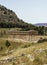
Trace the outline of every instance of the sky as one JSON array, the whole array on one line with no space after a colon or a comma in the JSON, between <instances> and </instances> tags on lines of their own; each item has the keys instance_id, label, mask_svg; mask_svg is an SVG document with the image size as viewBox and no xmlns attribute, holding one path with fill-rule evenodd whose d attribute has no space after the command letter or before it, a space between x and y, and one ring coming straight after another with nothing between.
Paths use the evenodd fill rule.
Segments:
<instances>
[{"instance_id":1,"label":"sky","mask_svg":"<svg viewBox=\"0 0 47 65\"><path fill-rule=\"evenodd\" d=\"M18 17L26 22L34 24L37 23L47 23L47 0L0 0L0 4L3 5L9 9L13 10L17 15Z\"/></svg>"}]
</instances>

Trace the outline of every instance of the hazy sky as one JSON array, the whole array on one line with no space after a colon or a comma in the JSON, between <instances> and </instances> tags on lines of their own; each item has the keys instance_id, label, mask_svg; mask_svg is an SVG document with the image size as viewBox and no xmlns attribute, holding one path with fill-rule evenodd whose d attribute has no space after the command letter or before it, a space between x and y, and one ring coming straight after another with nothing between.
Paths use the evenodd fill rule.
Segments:
<instances>
[{"instance_id":1,"label":"hazy sky","mask_svg":"<svg viewBox=\"0 0 47 65\"><path fill-rule=\"evenodd\" d=\"M0 0L0 4L1 4L7 7L8 8L13 10L17 15L20 19L22 19L27 22L32 23L47 23L47 0Z\"/></svg>"}]
</instances>

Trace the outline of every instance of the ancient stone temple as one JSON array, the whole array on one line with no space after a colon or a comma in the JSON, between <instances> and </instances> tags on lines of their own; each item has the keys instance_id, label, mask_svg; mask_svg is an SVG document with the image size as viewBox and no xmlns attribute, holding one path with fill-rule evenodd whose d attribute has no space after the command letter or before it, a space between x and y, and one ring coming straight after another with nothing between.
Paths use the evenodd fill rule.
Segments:
<instances>
[{"instance_id":1,"label":"ancient stone temple","mask_svg":"<svg viewBox=\"0 0 47 65\"><path fill-rule=\"evenodd\" d=\"M31 40L35 40L35 36L39 35L38 34L38 31L34 30L24 31L14 31L10 30L9 32L8 30L8 37L18 39L29 40L30 41Z\"/></svg>"}]
</instances>

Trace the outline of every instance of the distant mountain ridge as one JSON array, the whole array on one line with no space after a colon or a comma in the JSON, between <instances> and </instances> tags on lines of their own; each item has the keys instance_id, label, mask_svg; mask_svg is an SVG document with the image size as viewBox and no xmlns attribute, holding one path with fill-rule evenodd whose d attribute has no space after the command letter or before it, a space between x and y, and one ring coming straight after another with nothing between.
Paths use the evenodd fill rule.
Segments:
<instances>
[{"instance_id":1,"label":"distant mountain ridge","mask_svg":"<svg viewBox=\"0 0 47 65\"><path fill-rule=\"evenodd\" d=\"M47 28L47 23L39 23L35 24L35 26L46 26Z\"/></svg>"}]
</instances>

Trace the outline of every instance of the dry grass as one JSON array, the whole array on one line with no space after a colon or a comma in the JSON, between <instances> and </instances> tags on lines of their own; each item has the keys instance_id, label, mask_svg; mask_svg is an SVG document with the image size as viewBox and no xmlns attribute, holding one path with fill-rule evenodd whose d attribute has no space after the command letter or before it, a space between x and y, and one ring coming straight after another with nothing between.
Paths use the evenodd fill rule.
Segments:
<instances>
[{"instance_id":1,"label":"dry grass","mask_svg":"<svg viewBox=\"0 0 47 65\"><path fill-rule=\"evenodd\" d=\"M10 42L12 47L14 47L11 49L15 50L10 54L5 55L7 56L0 56L0 60L2 60L8 57L10 58L13 57L17 57L15 58L17 59L12 62L7 62L3 64L6 65L12 65L14 61L15 65L23 65L21 64L25 65L42 65L47 64L47 57L46 59L45 54L46 54L47 56L47 54L43 52L44 53L40 53L40 54L36 52L36 53L33 52L40 49L44 49L47 48L47 42L41 43L34 43L36 44L33 43L21 40L16 39L18 40L11 38L12 39L8 38L0 38L0 46L3 46L4 50L3 52L2 50L3 54L5 50L6 51L10 48L6 48L5 44L6 40L10 40L8 41ZM29 55L27 54L34 55L35 56L35 60L33 62L29 60L31 59L26 56L22 56L22 54ZM27 48L26 46L27 44ZM0 52L1 54L1 50ZM42 63L43 64L41 64L41 63ZM1 64L0 63L0 65L1 65Z\"/></svg>"}]
</instances>

